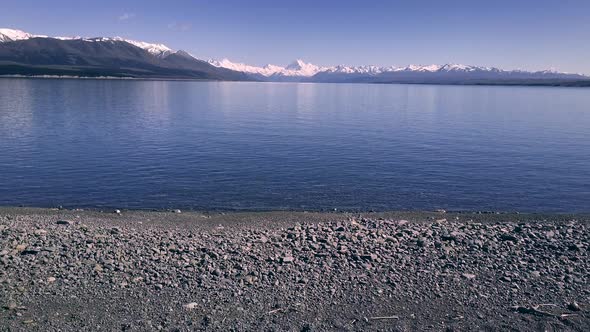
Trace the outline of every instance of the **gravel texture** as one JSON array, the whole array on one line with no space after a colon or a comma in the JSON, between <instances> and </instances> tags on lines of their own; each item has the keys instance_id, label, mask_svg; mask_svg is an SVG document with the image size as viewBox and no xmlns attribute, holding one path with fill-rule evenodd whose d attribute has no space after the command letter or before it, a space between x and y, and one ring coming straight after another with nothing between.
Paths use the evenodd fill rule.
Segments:
<instances>
[{"instance_id":1,"label":"gravel texture","mask_svg":"<svg viewBox=\"0 0 590 332\"><path fill-rule=\"evenodd\" d=\"M214 214L178 211L162 212L121 211L112 212L11 208L0 208L0 331L194 331L506 331L590 331L590 217L583 215L542 215L447 213L366 213L362 214L283 212Z\"/></svg>"}]
</instances>

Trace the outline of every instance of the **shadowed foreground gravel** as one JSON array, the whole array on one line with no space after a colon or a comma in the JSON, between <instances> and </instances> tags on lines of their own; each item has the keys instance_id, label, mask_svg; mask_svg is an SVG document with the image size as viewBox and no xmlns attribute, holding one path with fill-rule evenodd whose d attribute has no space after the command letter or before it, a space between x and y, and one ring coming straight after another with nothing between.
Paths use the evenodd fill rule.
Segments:
<instances>
[{"instance_id":1,"label":"shadowed foreground gravel","mask_svg":"<svg viewBox=\"0 0 590 332\"><path fill-rule=\"evenodd\" d=\"M397 331L496 331L590 331L590 263L588 257L590 236L588 216L494 215L439 213L373 213L359 214L282 212L215 214L124 211L120 214L97 212L15 208L0 208L0 331L62 330L185 331L199 330L272 331L376 330Z\"/></svg>"}]
</instances>

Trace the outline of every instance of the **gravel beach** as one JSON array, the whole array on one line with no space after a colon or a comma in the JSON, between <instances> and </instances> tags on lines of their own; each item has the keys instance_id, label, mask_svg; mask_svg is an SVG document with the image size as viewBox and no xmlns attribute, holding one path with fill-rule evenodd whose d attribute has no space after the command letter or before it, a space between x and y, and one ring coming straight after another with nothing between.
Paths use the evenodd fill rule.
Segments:
<instances>
[{"instance_id":1,"label":"gravel beach","mask_svg":"<svg viewBox=\"0 0 590 332\"><path fill-rule=\"evenodd\" d=\"M544 215L425 212L358 213L316 213L294 212L228 213L113 211L82 211L22 208L0 208L0 331L402 331L590 331L590 215Z\"/></svg>"}]
</instances>

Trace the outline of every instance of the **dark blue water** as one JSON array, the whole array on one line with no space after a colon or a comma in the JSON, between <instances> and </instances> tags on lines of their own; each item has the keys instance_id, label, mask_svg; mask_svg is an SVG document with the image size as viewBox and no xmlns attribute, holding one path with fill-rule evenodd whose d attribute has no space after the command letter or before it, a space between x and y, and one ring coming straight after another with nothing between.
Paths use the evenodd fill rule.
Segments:
<instances>
[{"instance_id":1,"label":"dark blue water","mask_svg":"<svg viewBox=\"0 0 590 332\"><path fill-rule=\"evenodd\" d=\"M1 79L0 84L0 205L142 208L240 209L360 209L364 210L437 209L566 212L590 212L590 90L577 88L436 86L406 85L298 84L75 80Z\"/></svg>"}]
</instances>

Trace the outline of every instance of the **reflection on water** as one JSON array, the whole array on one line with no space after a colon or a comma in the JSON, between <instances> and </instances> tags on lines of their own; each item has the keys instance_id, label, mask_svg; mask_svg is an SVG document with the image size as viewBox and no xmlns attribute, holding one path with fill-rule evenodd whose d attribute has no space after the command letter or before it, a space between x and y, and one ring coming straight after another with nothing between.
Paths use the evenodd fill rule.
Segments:
<instances>
[{"instance_id":1,"label":"reflection on water","mask_svg":"<svg viewBox=\"0 0 590 332\"><path fill-rule=\"evenodd\" d=\"M393 85L199 82L1 79L0 84L0 205L75 206L146 208L243 209L452 209L541 211L589 211L590 190L590 95L586 89L555 88Z\"/></svg>"}]
</instances>

